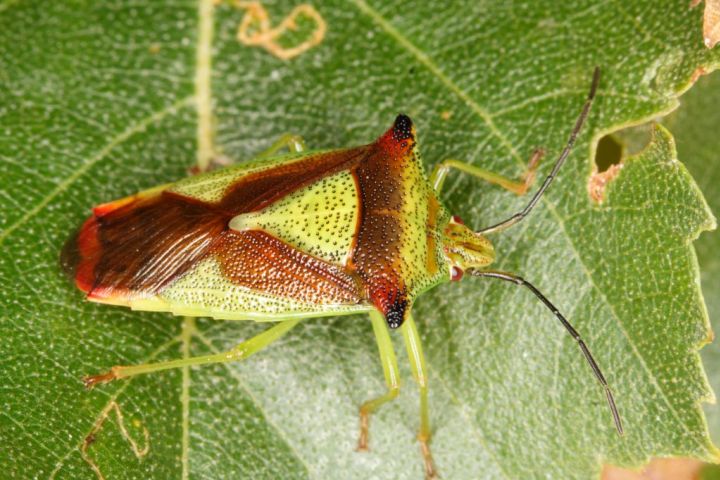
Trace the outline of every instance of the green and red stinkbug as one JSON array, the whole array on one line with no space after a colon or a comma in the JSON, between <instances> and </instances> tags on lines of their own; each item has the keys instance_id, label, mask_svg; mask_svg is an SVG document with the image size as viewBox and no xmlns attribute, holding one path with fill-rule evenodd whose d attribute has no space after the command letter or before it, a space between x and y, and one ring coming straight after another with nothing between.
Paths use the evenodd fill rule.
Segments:
<instances>
[{"instance_id":1,"label":"green and red stinkbug","mask_svg":"<svg viewBox=\"0 0 720 480\"><path fill-rule=\"evenodd\" d=\"M521 194L529 187L541 152L534 152L524 182L516 182L456 160L445 160L427 178L415 149L416 134L410 118L399 114L391 129L370 145L338 150L306 152L299 137L285 136L258 160L194 176L97 207L63 250L63 263L89 300L136 309L221 319L278 322L275 326L223 353L137 366L115 366L107 373L85 378L87 386L148 372L243 359L263 349L306 318L368 313L372 324L388 389L386 394L361 404L359 450L368 449L369 414L399 394L398 367L388 329L401 329L420 393L420 442L427 478L436 476L430 451L427 370L411 307L420 293L441 283L468 275L504 280L527 288L553 313L577 343L604 390L619 434L623 430L610 388L584 341L562 314L534 286L517 275L488 269L496 254L485 235L499 232L521 221L534 208L568 156L591 107L599 81L599 69L595 70L590 92L567 143L544 182L521 212L475 233L450 214L437 197L448 171L453 168ZM286 145L294 153L276 158L271 155Z\"/></svg>"}]
</instances>

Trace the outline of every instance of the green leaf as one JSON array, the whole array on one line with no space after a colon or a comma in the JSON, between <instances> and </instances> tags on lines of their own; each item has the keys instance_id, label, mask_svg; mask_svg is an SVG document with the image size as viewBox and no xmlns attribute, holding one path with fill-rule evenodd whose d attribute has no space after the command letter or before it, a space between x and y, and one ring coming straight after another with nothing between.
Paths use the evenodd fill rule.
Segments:
<instances>
[{"instance_id":1,"label":"green leaf","mask_svg":"<svg viewBox=\"0 0 720 480\"><path fill-rule=\"evenodd\" d=\"M681 107L662 121L676 136L679 157L698 181L711 209L715 212L720 212L720 138L716 135L707 135L720 124L720 111L717 107L720 103L720 76L714 75L701 78L693 88L682 98ZM702 288L707 305L709 316L715 331L720 330L720 258L717 253L719 238L718 230L701 235L695 245L701 272ZM716 341L702 350L704 362L707 366L711 385L715 391L720 391L720 348ZM716 443L720 440L720 409L715 405L708 405L706 408L711 434Z\"/></svg>"},{"instance_id":2,"label":"green leaf","mask_svg":"<svg viewBox=\"0 0 720 480\"><path fill-rule=\"evenodd\" d=\"M63 242L97 204L185 176L189 166L213 153L245 161L286 132L301 134L312 148L334 148L370 142L388 127L398 110L415 118L427 166L452 156L509 176L518 176L534 147L545 147L544 175L563 146L588 89L594 65L604 69L599 96L577 147L533 215L514 229L494 237L499 268L520 273L547 294L581 331L614 389L627 434L617 437L601 391L575 344L546 309L528 293L510 285L475 279L441 286L418 300L415 310L430 367L433 452L442 478L592 478L604 462L636 466L650 456L675 454L715 459L700 403L711 395L696 349L709 337L691 241L714 221L696 185L676 158L671 136L658 128L653 145L626 164L598 206L587 195L594 139L624 125L642 122L672 109L698 67L711 71L719 62L720 50L706 50L702 42L700 9L689 10L686 2L454 2L316 2L328 31L321 43L290 61L280 60L266 49L239 43L236 31L245 13L231 6L200 2L37 2L0 2L0 179L0 282L4 288L0 297L0 467L9 478L96 478L92 465L107 478L422 478L422 468L415 433L418 426L417 392L406 367L402 395L371 419L371 453L355 453L359 403L382 392L384 383L369 322L363 316L307 321L282 340L247 362L147 375L85 391L80 377L112 367L224 350L267 327L243 322L195 321L87 303L60 271L58 258ZM489 225L520 209L527 200L453 173L443 195L450 208L476 227ZM303 41L315 27L303 18L296 33L278 40L285 48ZM268 8L274 26L297 4L273 1ZM127 438L143 444L144 428L149 434L149 454L137 459ZM115 403L122 412L124 431L120 428Z\"/></svg>"}]
</instances>

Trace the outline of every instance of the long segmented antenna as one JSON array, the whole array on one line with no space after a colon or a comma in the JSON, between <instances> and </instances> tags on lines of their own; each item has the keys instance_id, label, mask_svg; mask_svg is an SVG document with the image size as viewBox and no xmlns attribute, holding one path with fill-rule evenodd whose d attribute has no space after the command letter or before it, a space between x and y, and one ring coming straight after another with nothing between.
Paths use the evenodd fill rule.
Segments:
<instances>
[{"instance_id":1,"label":"long segmented antenna","mask_svg":"<svg viewBox=\"0 0 720 480\"><path fill-rule=\"evenodd\" d=\"M478 277L488 277L511 282L517 285L526 287L555 315L577 343L596 377L599 382L604 388L608 404L612 414L615 425L619 435L623 436L623 428L621 419L618 412L612 392L604 376L586 344L582 339L580 335L570 323L548 299L533 285L517 275L498 271L489 271L469 270L465 273Z\"/></svg>"},{"instance_id":2,"label":"long segmented antenna","mask_svg":"<svg viewBox=\"0 0 720 480\"><path fill-rule=\"evenodd\" d=\"M555 177L571 151L578 135L583 127L596 93L600 78L600 71L599 67L595 67L591 88L586 101L573 129L566 145L555 164L551 172L523 210L515 214L509 218L494 225L483 229L477 232L479 234L485 234L503 230L521 221L535 206Z\"/></svg>"}]
</instances>

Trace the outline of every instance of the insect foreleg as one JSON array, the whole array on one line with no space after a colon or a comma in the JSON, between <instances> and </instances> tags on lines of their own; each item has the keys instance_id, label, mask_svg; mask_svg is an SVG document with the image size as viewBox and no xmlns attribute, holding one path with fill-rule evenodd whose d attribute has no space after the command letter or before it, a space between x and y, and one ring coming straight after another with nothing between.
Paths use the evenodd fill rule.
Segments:
<instances>
[{"instance_id":1,"label":"insect foreleg","mask_svg":"<svg viewBox=\"0 0 720 480\"><path fill-rule=\"evenodd\" d=\"M283 148L287 148L292 153L298 153L303 152L306 148L304 140L301 136L292 134L285 134L280 137L266 150L260 153L256 158L263 158L270 157L274 155Z\"/></svg>"},{"instance_id":2,"label":"insect foreleg","mask_svg":"<svg viewBox=\"0 0 720 480\"><path fill-rule=\"evenodd\" d=\"M598 381L604 388L608 404L612 414L615 425L619 434L623 435L623 426L614 399L613 395L605 378L587 346L580 335L570 323L559 311L535 286L518 276L510 273L495 271L489 271L469 270L465 272L473 276L494 278L510 282L528 288L557 318L578 344L586 360L590 366Z\"/></svg>"},{"instance_id":3,"label":"insect foreleg","mask_svg":"<svg viewBox=\"0 0 720 480\"><path fill-rule=\"evenodd\" d=\"M401 328L404 338L413 376L419 386L420 392L420 428L418 436L424 461L426 475L426 479L432 479L436 478L436 474L429 445L431 437L430 421L429 418L427 372L421 341L412 315L408 315Z\"/></svg>"},{"instance_id":4,"label":"insect foreleg","mask_svg":"<svg viewBox=\"0 0 720 480\"><path fill-rule=\"evenodd\" d=\"M199 356L163 362L130 366L114 366L108 373L85 377L84 382L86 387L90 388L99 383L105 383L115 379L130 377L136 375L189 366L228 362L244 359L261 350L273 343L298 324L300 320L286 320L272 327L260 334L240 344L228 351L216 354Z\"/></svg>"},{"instance_id":5,"label":"insect foreleg","mask_svg":"<svg viewBox=\"0 0 720 480\"><path fill-rule=\"evenodd\" d=\"M369 423L369 415L383 404L396 398L399 392L399 372L395 354L385 318L378 311L371 311L370 316L379 351L381 361L388 390L386 394L374 399L364 402L360 408L360 435L357 448L358 451L368 451Z\"/></svg>"},{"instance_id":6,"label":"insect foreleg","mask_svg":"<svg viewBox=\"0 0 720 480\"><path fill-rule=\"evenodd\" d=\"M542 149L536 149L533 153L525 172L521 177L520 181L510 179L501 175L492 172L458 160L452 159L447 159L435 166L430 178L430 182L438 195L441 190L445 179L450 170L454 169L473 176L499 186L518 195L523 195L534 182L536 169L543 155Z\"/></svg>"},{"instance_id":7,"label":"insect foreleg","mask_svg":"<svg viewBox=\"0 0 720 480\"><path fill-rule=\"evenodd\" d=\"M534 207L552 182L574 146L576 139L584 124L595 96L600 77L600 71L597 66L594 71L593 78L589 94L581 112L578 117L565 147L555 163L551 172L546 178L541 186L536 192L524 209L505 220L498 223L490 227L485 228L476 233L484 234L501 231L521 221Z\"/></svg>"}]
</instances>

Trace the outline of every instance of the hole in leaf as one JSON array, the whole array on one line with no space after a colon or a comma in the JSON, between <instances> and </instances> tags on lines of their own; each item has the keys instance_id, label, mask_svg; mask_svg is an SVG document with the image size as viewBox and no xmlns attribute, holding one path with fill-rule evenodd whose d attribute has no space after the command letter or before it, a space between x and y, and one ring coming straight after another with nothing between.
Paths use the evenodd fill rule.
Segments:
<instances>
[{"instance_id":1,"label":"hole in leaf","mask_svg":"<svg viewBox=\"0 0 720 480\"><path fill-rule=\"evenodd\" d=\"M605 190L607 186L617 175L622 167L622 161L625 155L626 149L624 143L614 134L609 134L599 140L595 157L596 166L595 171L590 177L588 183L588 194L594 202L599 204L603 202L605 198Z\"/></svg>"},{"instance_id":2,"label":"hole in leaf","mask_svg":"<svg viewBox=\"0 0 720 480\"><path fill-rule=\"evenodd\" d=\"M595 159L598 173L606 172L612 165L616 165L620 163L623 157L624 145L612 134L605 136L599 141Z\"/></svg>"},{"instance_id":3,"label":"hole in leaf","mask_svg":"<svg viewBox=\"0 0 720 480\"><path fill-rule=\"evenodd\" d=\"M621 171L624 159L640 152L651 142L652 122L642 125L630 127L612 133L602 137L598 143L595 159L596 167L595 172L590 177L588 183L588 192L592 200L597 203L602 203L605 198L605 191L607 186Z\"/></svg>"}]
</instances>

